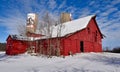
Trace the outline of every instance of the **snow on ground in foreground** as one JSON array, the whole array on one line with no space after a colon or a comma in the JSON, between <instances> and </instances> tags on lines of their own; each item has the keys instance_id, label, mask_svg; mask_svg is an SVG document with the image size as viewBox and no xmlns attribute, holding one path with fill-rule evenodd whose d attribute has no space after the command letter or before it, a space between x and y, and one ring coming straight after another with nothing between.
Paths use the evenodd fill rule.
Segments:
<instances>
[{"instance_id":1,"label":"snow on ground in foreground","mask_svg":"<svg viewBox=\"0 0 120 72\"><path fill-rule=\"evenodd\" d=\"M106 53L80 53L73 56L68 56L64 58L59 57L55 57L49 58L38 56L40 57L35 56L31 56L27 54L24 54L16 56L9 56L5 55L5 53L4 52L0 52L0 72L120 72L120 54Z\"/></svg>"}]
</instances>

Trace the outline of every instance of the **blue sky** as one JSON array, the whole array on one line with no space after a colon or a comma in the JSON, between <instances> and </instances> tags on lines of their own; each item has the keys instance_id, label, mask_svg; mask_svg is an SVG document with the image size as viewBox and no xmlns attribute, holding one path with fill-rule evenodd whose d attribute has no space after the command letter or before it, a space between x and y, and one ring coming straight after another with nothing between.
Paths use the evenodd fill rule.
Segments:
<instances>
[{"instance_id":1,"label":"blue sky","mask_svg":"<svg viewBox=\"0 0 120 72\"><path fill-rule=\"evenodd\" d=\"M38 14L40 19L41 18L45 12L49 12L50 14L54 16L54 18L58 17L59 16L61 12L68 12L72 14L73 19L74 19L90 15L96 14L97 16L96 18L98 25L101 30L101 31L106 37L107 38L103 39L103 47L111 47L109 48L120 46L120 0L0 0L0 42L6 42L6 39L9 34L19 34L19 30L18 32L19 27L21 24L25 25L26 21L26 17L27 13L33 12Z\"/></svg>"}]
</instances>

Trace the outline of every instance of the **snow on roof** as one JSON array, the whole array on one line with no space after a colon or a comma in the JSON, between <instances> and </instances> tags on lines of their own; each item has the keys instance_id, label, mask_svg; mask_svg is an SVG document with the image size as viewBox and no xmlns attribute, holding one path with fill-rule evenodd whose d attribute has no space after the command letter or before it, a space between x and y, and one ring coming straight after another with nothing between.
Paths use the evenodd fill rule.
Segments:
<instances>
[{"instance_id":1,"label":"snow on roof","mask_svg":"<svg viewBox=\"0 0 120 72\"><path fill-rule=\"evenodd\" d=\"M91 19L92 18L96 15L92 15L90 16L89 16L81 18L71 21L63 23L61 29L61 35L58 37L62 37L68 34L73 33L77 31L81 30L87 27L88 24ZM62 25L60 24L56 26L51 26L52 32L52 37L57 37L58 33L58 28ZM45 32L42 32L40 33L47 36Z\"/></svg>"},{"instance_id":2,"label":"snow on roof","mask_svg":"<svg viewBox=\"0 0 120 72\"><path fill-rule=\"evenodd\" d=\"M34 41L42 38L38 37L29 37L21 35L10 35L12 39L19 40L30 41Z\"/></svg>"}]
</instances>

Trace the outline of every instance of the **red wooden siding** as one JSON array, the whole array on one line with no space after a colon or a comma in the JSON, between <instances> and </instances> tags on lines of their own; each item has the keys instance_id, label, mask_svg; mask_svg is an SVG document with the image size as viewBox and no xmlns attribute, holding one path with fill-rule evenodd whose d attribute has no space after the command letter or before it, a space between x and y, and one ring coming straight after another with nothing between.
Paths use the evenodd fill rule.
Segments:
<instances>
[{"instance_id":1,"label":"red wooden siding","mask_svg":"<svg viewBox=\"0 0 120 72\"><path fill-rule=\"evenodd\" d=\"M6 53L6 54L13 55L20 54L26 52L27 46L25 41L15 40L13 39L9 36L7 40Z\"/></svg>"}]
</instances>

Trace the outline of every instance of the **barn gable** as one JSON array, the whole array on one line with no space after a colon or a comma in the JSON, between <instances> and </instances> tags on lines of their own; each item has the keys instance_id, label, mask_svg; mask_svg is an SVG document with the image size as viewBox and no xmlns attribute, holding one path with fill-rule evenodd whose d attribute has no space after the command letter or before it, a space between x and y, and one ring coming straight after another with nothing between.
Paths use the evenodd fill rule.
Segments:
<instances>
[{"instance_id":1,"label":"barn gable","mask_svg":"<svg viewBox=\"0 0 120 72\"><path fill-rule=\"evenodd\" d=\"M88 29L88 27L90 28L90 27L93 28L93 25L95 29L95 30L92 31L95 31L96 29L101 37L101 38L103 38L103 34L101 33L101 31L97 23L96 20L95 20L96 16L92 18L88 25L87 25L87 27L86 27ZM90 24L91 24L91 25ZM94 25L95 25L95 26Z\"/></svg>"}]
</instances>

